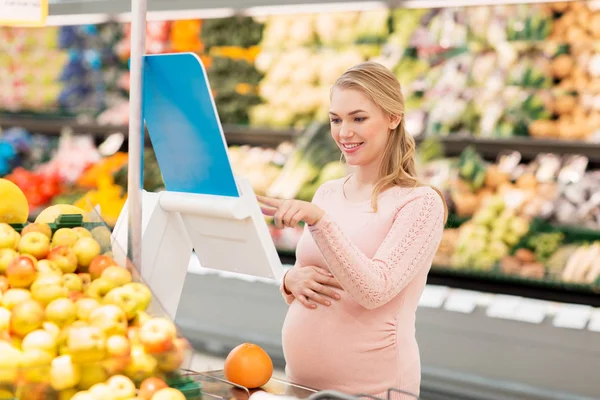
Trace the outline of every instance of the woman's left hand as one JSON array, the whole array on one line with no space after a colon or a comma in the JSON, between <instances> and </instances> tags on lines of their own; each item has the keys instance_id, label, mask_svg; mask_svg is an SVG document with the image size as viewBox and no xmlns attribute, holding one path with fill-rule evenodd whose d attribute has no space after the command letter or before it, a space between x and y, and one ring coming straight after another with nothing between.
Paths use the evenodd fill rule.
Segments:
<instances>
[{"instance_id":1,"label":"woman's left hand","mask_svg":"<svg viewBox=\"0 0 600 400\"><path fill-rule=\"evenodd\" d=\"M312 203L298 200L283 200L260 196L256 197L261 204L261 209L264 215L273 216L276 228L291 227L296 226L300 221L304 221L306 224L311 225L318 223L325 213L322 209Z\"/></svg>"}]
</instances>

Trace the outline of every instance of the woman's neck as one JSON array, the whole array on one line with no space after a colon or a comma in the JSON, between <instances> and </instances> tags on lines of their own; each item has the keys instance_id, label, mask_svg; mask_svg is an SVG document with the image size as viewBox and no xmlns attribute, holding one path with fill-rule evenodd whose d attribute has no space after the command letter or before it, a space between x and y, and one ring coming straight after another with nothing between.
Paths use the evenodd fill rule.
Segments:
<instances>
[{"instance_id":1,"label":"woman's neck","mask_svg":"<svg viewBox=\"0 0 600 400\"><path fill-rule=\"evenodd\" d=\"M377 182L379 178L379 167L375 164L361 166L355 169L354 177L355 183L358 188L372 188Z\"/></svg>"}]
</instances>

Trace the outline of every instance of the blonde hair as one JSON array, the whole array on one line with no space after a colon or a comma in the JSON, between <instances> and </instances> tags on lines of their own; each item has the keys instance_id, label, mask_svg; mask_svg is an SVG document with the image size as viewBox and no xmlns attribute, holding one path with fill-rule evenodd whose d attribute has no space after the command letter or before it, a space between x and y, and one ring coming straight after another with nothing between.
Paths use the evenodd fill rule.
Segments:
<instances>
[{"instance_id":1,"label":"blonde hair","mask_svg":"<svg viewBox=\"0 0 600 400\"><path fill-rule=\"evenodd\" d=\"M400 123L396 128L390 131L389 136L380 165L379 178L375 185L371 200L373 209L377 211L377 200L380 193L394 186L409 187L415 187L422 186L418 179L415 160L416 143L412 135L407 134L405 124L405 105L400 83L390 70L378 63L372 62L364 62L349 69L337 80L333 87L358 90L362 92L388 115L400 117ZM445 212L444 222L447 218L447 207L442 193L436 188L432 187L440 196L444 202Z\"/></svg>"}]
</instances>

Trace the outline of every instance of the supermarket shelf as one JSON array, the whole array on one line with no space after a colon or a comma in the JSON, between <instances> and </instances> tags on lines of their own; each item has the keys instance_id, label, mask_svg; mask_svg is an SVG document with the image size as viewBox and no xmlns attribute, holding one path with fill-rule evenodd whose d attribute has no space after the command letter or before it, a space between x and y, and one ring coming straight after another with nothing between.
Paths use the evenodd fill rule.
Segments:
<instances>
[{"instance_id":1,"label":"supermarket shelf","mask_svg":"<svg viewBox=\"0 0 600 400\"><path fill-rule=\"evenodd\" d=\"M65 128L69 128L73 133L80 134L88 134L96 137L100 139L107 137L114 133L128 134L128 126L122 125L102 125L95 123L82 123L72 119L60 118L48 118L0 117L0 127L4 129L15 127L19 127L35 133L50 135L60 135ZM292 130L282 130L278 131L270 129L252 128L244 126L224 125L223 128L228 144L233 145L242 145L244 144L258 146L274 147L285 141L293 140L300 132Z\"/></svg>"},{"instance_id":2,"label":"supermarket shelf","mask_svg":"<svg viewBox=\"0 0 600 400\"><path fill-rule=\"evenodd\" d=\"M531 160L540 153L575 154L583 155L589 158L590 162L596 164L600 163L600 143L589 142L537 139L529 137L497 138L492 139L486 138L481 138L469 136L456 135L452 136L440 137L439 140L443 144L446 155L451 156L455 156L459 154L468 146L472 146L485 158L490 159L494 159L501 150L515 150L520 152L524 158ZM423 138L416 138L417 143L423 142Z\"/></svg>"},{"instance_id":3,"label":"supermarket shelf","mask_svg":"<svg viewBox=\"0 0 600 400\"><path fill-rule=\"evenodd\" d=\"M499 138L495 139L474 137L461 135L455 135L438 138L443 145L447 156L456 156L468 146L473 146L484 157L488 159L494 159L501 150L518 150L525 159L533 159L537 154L550 152L560 154L579 154L588 157L592 164L600 164L600 143L576 141L546 140L525 137ZM14 117L6 117L0 116L0 127L4 128L15 127L22 127L33 132L51 135L59 135L64 127L70 127L74 133L89 134L100 137L105 137L113 133L119 132L127 134L128 126L118 126L102 125L95 123L81 123L71 119L60 118ZM273 147L285 141L293 140L300 135L301 131L291 129L285 130L278 130L235 125L224 125L223 129L229 144L240 145L245 144L259 146ZM423 137L416 138L417 143L423 142Z\"/></svg>"},{"instance_id":4,"label":"supermarket shelf","mask_svg":"<svg viewBox=\"0 0 600 400\"><path fill-rule=\"evenodd\" d=\"M467 270L462 270L433 267L428 276L428 284L449 286L453 288L485 292L527 297L541 300L562 302L600 307L600 288L593 288L588 286L524 278L513 276ZM294 265L295 257L293 251L278 251L283 264Z\"/></svg>"}]
</instances>

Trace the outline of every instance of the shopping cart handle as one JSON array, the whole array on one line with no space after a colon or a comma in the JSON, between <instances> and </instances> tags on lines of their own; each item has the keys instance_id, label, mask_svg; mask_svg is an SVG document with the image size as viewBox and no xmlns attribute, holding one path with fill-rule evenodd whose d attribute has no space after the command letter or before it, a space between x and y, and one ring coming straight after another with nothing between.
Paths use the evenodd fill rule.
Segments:
<instances>
[{"instance_id":1,"label":"shopping cart handle","mask_svg":"<svg viewBox=\"0 0 600 400\"><path fill-rule=\"evenodd\" d=\"M339 400L358 400L355 396L348 395L338 391L332 390L325 390L316 393L309 396L307 400L324 400L328 399Z\"/></svg>"}]
</instances>

